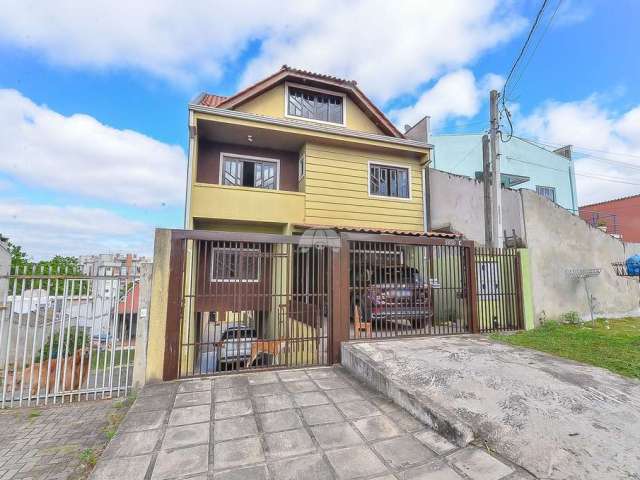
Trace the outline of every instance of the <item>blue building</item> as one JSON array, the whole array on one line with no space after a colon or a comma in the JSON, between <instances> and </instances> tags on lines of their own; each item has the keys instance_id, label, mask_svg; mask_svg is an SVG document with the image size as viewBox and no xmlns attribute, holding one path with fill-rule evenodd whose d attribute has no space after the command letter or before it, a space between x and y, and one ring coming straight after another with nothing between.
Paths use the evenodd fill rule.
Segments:
<instances>
[{"instance_id":1,"label":"blue building","mask_svg":"<svg viewBox=\"0 0 640 480\"><path fill-rule=\"evenodd\" d=\"M578 214L578 205L576 191L574 165L571 156L571 147L567 146L551 151L517 137L512 137L510 141L501 143L501 178L503 186L516 189L524 188L533 190L575 214ZM431 166L439 170L482 180L483 161L482 154L482 134L451 134L430 136L429 140L434 146L434 154Z\"/></svg>"}]
</instances>

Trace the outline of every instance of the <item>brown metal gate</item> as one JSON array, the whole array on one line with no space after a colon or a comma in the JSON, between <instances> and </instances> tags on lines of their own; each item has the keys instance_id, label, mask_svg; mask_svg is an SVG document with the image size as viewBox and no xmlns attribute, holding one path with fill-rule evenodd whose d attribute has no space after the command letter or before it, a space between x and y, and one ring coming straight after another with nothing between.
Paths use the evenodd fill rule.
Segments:
<instances>
[{"instance_id":1,"label":"brown metal gate","mask_svg":"<svg viewBox=\"0 0 640 480\"><path fill-rule=\"evenodd\" d=\"M172 236L164 375L165 379L213 374L243 370L331 364L340 360L340 342L351 339L488 332L523 328L519 257L516 250L477 249L472 242L458 239L343 232L328 241L324 238L302 236L174 230Z\"/></svg>"}]
</instances>

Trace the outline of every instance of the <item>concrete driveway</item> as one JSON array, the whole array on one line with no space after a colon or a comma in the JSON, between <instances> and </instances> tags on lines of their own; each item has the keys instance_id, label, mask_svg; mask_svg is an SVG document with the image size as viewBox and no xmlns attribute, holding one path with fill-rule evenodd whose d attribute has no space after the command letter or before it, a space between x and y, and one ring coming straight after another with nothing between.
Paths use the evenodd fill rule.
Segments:
<instances>
[{"instance_id":1,"label":"concrete driveway","mask_svg":"<svg viewBox=\"0 0 640 480\"><path fill-rule=\"evenodd\" d=\"M482 444L541 478L564 479L640 479L640 382L619 376L608 371L531 350L504 345L479 336L458 336L405 339L375 342L356 342L343 344L343 365L378 390L387 394L437 431L460 445L473 441Z\"/></svg>"}]
</instances>

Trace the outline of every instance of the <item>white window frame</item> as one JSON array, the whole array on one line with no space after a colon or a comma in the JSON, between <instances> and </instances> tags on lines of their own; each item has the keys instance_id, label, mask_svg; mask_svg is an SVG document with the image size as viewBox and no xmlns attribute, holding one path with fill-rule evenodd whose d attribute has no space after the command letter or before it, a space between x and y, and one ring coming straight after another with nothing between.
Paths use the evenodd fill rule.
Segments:
<instances>
[{"instance_id":1,"label":"white window frame","mask_svg":"<svg viewBox=\"0 0 640 480\"><path fill-rule=\"evenodd\" d=\"M557 191L556 187L544 185L536 185L536 193L542 197L547 199L553 202L553 203L557 203ZM551 189L553 192L553 200L548 197L540 193L540 189Z\"/></svg>"},{"instance_id":2,"label":"white window frame","mask_svg":"<svg viewBox=\"0 0 640 480\"><path fill-rule=\"evenodd\" d=\"M258 190L265 190L267 191L272 190L259 187L248 187L241 185L223 185L224 161L225 158L232 158L242 160L265 162L276 163L276 186L275 190L280 190L280 159L274 158L245 155L225 152L221 152L219 160L219 185L224 186L248 188L254 188Z\"/></svg>"},{"instance_id":3,"label":"white window frame","mask_svg":"<svg viewBox=\"0 0 640 480\"><path fill-rule=\"evenodd\" d=\"M284 116L287 118L318 123L329 125L333 125L346 126L347 118L347 95L341 92L333 91L291 82L285 82L284 109ZM299 88L298 89L322 93L334 96L342 97L342 123L331 122L292 115L288 114L289 87Z\"/></svg>"},{"instance_id":4,"label":"white window frame","mask_svg":"<svg viewBox=\"0 0 640 480\"><path fill-rule=\"evenodd\" d=\"M260 253L260 249L217 247L213 246L211 249L210 278L210 283L256 283L260 282L261 274L261 264L259 255L258 254L257 273L257 278L253 279L224 279L214 278L214 251L239 252L237 253L250 252L256 252Z\"/></svg>"},{"instance_id":5,"label":"white window frame","mask_svg":"<svg viewBox=\"0 0 640 480\"><path fill-rule=\"evenodd\" d=\"M413 197L411 171L411 167L407 165L389 163L370 160L367 164L367 190L370 198L381 199L395 201L411 201ZM398 197L373 194L371 192L371 165L377 165L407 170L408 172L408 183L409 197Z\"/></svg>"}]
</instances>

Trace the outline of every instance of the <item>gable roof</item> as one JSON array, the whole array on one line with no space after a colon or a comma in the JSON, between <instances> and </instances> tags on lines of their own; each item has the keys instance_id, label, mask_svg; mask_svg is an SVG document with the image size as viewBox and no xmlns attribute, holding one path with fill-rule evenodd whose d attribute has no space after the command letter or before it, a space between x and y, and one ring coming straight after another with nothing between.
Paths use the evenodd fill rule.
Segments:
<instances>
[{"instance_id":1,"label":"gable roof","mask_svg":"<svg viewBox=\"0 0 640 480\"><path fill-rule=\"evenodd\" d=\"M227 97L206 93L199 96L194 103L205 106L221 108L232 109L252 99L285 80L291 80L311 86L322 87L329 87L348 94L351 98L373 122L387 135L399 138L405 137L393 124L357 86L356 81L343 79L333 76L292 68L284 64L280 70L231 96Z\"/></svg>"}]
</instances>

